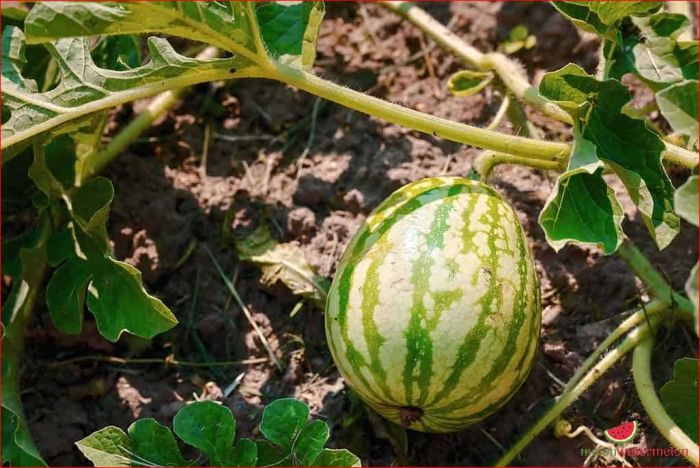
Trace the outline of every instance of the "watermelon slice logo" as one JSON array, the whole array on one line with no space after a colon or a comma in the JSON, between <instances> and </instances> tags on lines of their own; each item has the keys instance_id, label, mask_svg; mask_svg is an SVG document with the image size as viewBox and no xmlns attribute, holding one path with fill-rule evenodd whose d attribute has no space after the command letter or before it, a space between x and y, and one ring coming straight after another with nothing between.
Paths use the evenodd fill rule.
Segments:
<instances>
[{"instance_id":1,"label":"watermelon slice logo","mask_svg":"<svg viewBox=\"0 0 700 468\"><path fill-rule=\"evenodd\" d=\"M630 422L627 422L606 430L604 433L606 438L611 442L617 444L621 444L629 442L634 438L637 432L638 428L638 424L635 420Z\"/></svg>"}]
</instances>

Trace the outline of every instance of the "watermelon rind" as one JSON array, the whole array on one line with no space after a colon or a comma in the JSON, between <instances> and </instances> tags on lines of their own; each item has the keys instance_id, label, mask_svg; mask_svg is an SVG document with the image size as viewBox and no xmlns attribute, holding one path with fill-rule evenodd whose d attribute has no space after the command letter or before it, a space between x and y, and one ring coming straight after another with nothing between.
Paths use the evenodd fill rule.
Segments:
<instances>
[{"instance_id":1,"label":"watermelon rind","mask_svg":"<svg viewBox=\"0 0 700 468\"><path fill-rule=\"evenodd\" d=\"M327 301L325 319L327 341L335 363L346 383L368 405L384 418L411 430L442 433L459 431L494 413L510 399L527 378L538 349L541 312L538 278L530 248L517 213L496 191L484 184L463 178L446 176L418 180L403 187L391 195L369 215L349 244L335 274Z\"/></svg>"},{"instance_id":2,"label":"watermelon rind","mask_svg":"<svg viewBox=\"0 0 700 468\"><path fill-rule=\"evenodd\" d=\"M631 422L627 422L604 431L604 434L608 441L617 444L621 444L629 442L636 436L638 429L638 424L635 420ZM628 425L633 424L633 429L630 434L626 437L616 437L613 435L616 430Z\"/></svg>"}]
</instances>

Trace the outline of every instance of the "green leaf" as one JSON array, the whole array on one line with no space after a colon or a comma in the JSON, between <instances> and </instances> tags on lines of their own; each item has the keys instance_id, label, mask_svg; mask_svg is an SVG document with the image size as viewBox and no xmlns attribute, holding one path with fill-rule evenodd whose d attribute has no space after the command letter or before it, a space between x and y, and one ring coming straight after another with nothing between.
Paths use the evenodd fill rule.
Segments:
<instances>
[{"instance_id":1,"label":"green leaf","mask_svg":"<svg viewBox=\"0 0 700 468\"><path fill-rule=\"evenodd\" d=\"M221 465L230 457L235 431L235 420L229 408L211 401L196 401L179 410L173 421L173 430L184 442L200 450L208 456L210 465Z\"/></svg>"},{"instance_id":2,"label":"green leaf","mask_svg":"<svg viewBox=\"0 0 700 468\"><path fill-rule=\"evenodd\" d=\"M696 226L699 224L698 213L699 208L698 203L698 175L693 175L681 186L676 190L675 197L676 210L679 215L688 222Z\"/></svg>"},{"instance_id":3,"label":"green leaf","mask_svg":"<svg viewBox=\"0 0 700 468\"><path fill-rule=\"evenodd\" d=\"M688 48L677 42L678 36L691 25L685 16L671 13L659 13L653 16L642 18L635 18L633 22L641 33L639 37L635 38L639 43L634 46L633 50L635 67L638 75L644 79L661 84L680 81L684 79L697 79L698 75L697 66L697 46L695 50L695 57L688 53Z\"/></svg>"},{"instance_id":4,"label":"green leaf","mask_svg":"<svg viewBox=\"0 0 700 468\"><path fill-rule=\"evenodd\" d=\"M147 64L133 69L116 72L97 67L92 60L87 39L63 39L45 44L59 68L60 81L56 87L46 92L37 92L35 83L24 79L19 72L19 65L24 59L24 35L18 28L11 28L3 34L3 56L9 56L9 66L3 68L2 85L3 113L9 112L9 117L2 126L2 149L49 131L55 131L59 126L102 109L135 99L155 94L176 82L184 85L206 80L208 76L223 76L233 65L235 59L222 59L200 60L188 58L176 53L165 39L152 37L147 42L151 59ZM48 6L40 3L32 9L27 19L28 37L39 43L43 38L32 37L30 31L37 32L38 14L48 14L58 22L65 17L60 12L72 8L77 4L65 3ZM81 30L73 23L70 28L63 31L63 35L76 35Z\"/></svg>"},{"instance_id":5,"label":"green leaf","mask_svg":"<svg viewBox=\"0 0 700 468\"><path fill-rule=\"evenodd\" d=\"M124 331L145 338L150 338L171 328L178 323L171 311L158 299L148 294L142 285L141 274L135 267L108 257L97 261L91 261L92 281L88 289L88 307L94 316L101 335L111 341L116 341Z\"/></svg>"},{"instance_id":6,"label":"green leaf","mask_svg":"<svg viewBox=\"0 0 700 468\"><path fill-rule=\"evenodd\" d=\"M697 146L699 128L698 121L699 117L698 110L698 80L692 80L679 83L666 88L656 94L656 98L660 111L675 131L689 137L689 147Z\"/></svg>"},{"instance_id":7,"label":"green leaf","mask_svg":"<svg viewBox=\"0 0 700 468\"><path fill-rule=\"evenodd\" d=\"M621 79L626 73L633 73L656 90L663 88L669 83L698 78L698 50L697 41L687 42L679 42L678 37L691 23L682 15L658 11L663 2L611 2L554 2L554 6L565 16L582 29L598 34L603 38L603 49L605 60L604 77Z\"/></svg>"},{"instance_id":8,"label":"green leaf","mask_svg":"<svg viewBox=\"0 0 700 468\"><path fill-rule=\"evenodd\" d=\"M62 233L53 240L52 245L56 250L52 253L51 264L58 267L49 281L46 296L47 306L56 327L67 333L79 333L81 329L86 291L88 308L94 316L100 333L108 340L115 342L124 331L146 338L150 338L173 327L178 321L169 309L158 299L148 294L142 285L141 274L136 268L112 258L106 226L110 205L115 191L109 179L99 177L90 180L73 192L72 196L65 194L63 198L70 199L69 215L72 221L66 233ZM62 190L50 170L38 159L33 166L33 178L41 183L49 193L56 193Z\"/></svg>"},{"instance_id":9,"label":"green leaf","mask_svg":"<svg viewBox=\"0 0 700 468\"><path fill-rule=\"evenodd\" d=\"M64 262L53 274L47 285L46 294L46 303L52 320L56 328L66 334L79 334L82 329L85 296L91 275L87 262L77 258L73 258Z\"/></svg>"},{"instance_id":10,"label":"green leaf","mask_svg":"<svg viewBox=\"0 0 700 468\"><path fill-rule=\"evenodd\" d=\"M142 3L118 2L83 2L39 3L31 11L26 21L25 29L29 43L41 43L69 37L140 34L145 33L162 33L198 41L240 54L242 58L250 56L255 47L246 14L248 13L245 7L235 2L211 2L203 3L191 2L163 1ZM246 64L238 60L237 65L241 67Z\"/></svg>"},{"instance_id":11,"label":"green leaf","mask_svg":"<svg viewBox=\"0 0 700 468\"><path fill-rule=\"evenodd\" d=\"M697 443L698 441L698 360L691 358L681 358L676 361L674 365L674 376L672 380L663 385L660 391L660 397L663 404L669 415L688 436Z\"/></svg>"},{"instance_id":12,"label":"green leaf","mask_svg":"<svg viewBox=\"0 0 700 468\"><path fill-rule=\"evenodd\" d=\"M241 439L226 458L225 466L234 466L238 467L245 466L258 466L258 460L257 445L252 441L248 439Z\"/></svg>"},{"instance_id":13,"label":"green leaf","mask_svg":"<svg viewBox=\"0 0 700 468\"><path fill-rule=\"evenodd\" d=\"M170 429L160 424L155 419L149 418L137 420L129 427L128 431L133 449L135 455L156 465L163 466L185 466L190 463L182 457L177 443Z\"/></svg>"},{"instance_id":14,"label":"green leaf","mask_svg":"<svg viewBox=\"0 0 700 468\"><path fill-rule=\"evenodd\" d=\"M323 2L319 1L309 2L261 2L256 4L255 11L262 35L270 55L276 60L299 69L310 70L315 59L316 53L316 40L321 21L325 12Z\"/></svg>"},{"instance_id":15,"label":"green leaf","mask_svg":"<svg viewBox=\"0 0 700 468\"><path fill-rule=\"evenodd\" d=\"M598 81L576 65L570 64L559 70L546 74L540 85L540 94L560 104L574 118L575 150L568 169L562 175L540 218L548 238L572 240L603 245L607 254L614 251L619 243L619 206L613 193L604 187L599 163L603 162L618 175L638 209L646 226L660 248L666 247L679 231L679 219L673 208L673 187L661 163L661 155L666 145L640 120L631 118L623 113L623 107L631 99L628 90L616 80ZM589 223L566 227L559 219L574 223L576 219L590 221L597 219L605 226L597 226ZM570 238L551 230L556 225L569 232ZM589 205L590 210L582 215L580 211ZM580 172L583 167L587 175ZM565 189L568 193L559 193Z\"/></svg>"},{"instance_id":16,"label":"green leaf","mask_svg":"<svg viewBox=\"0 0 700 468\"><path fill-rule=\"evenodd\" d=\"M3 114L10 116L3 126L2 148L23 145L26 140L44 132L61 133L71 121L134 99L146 97L165 90L207 81L258 75L270 67L270 59L278 60L286 65L309 70L313 64L317 34L324 9L322 2L277 3L251 4L243 2L67 2L39 3L33 7L26 18L25 27L28 44L45 44L59 68L60 81L54 90L39 93L19 72L23 60L24 40L21 31L15 29L3 42L8 53L8 76L3 75ZM232 53L233 57L224 59L198 60L185 57L175 52L165 39L152 37L147 40L151 61L144 65L131 67L139 58L122 53L126 50L134 51L140 49L124 43L126 36L145 33L154 33L176 36L209 44ZM98 64L89 56L88 36L119 36L123 39L110 39L111 45L104 46L118 54L116 59L102 54L102 46L98 45L96 53Z\"/></svg>"},{"instance_id":17,"label":"green leaf","mask_svg":"<svg viewBox=\"0 0 700 468\"><path fill-rule=\"evenodd\" d=\"M78 448L96 467L130 466L132 458L132 448L131 441L127 435L119 428L113 426L109 426L93 433L87 437L75 443Z\"/></svg>"},{"instance_id":18,"label":"green leaf","mask_svg":"<svg viewBox=\"0 0 700 468\"><path fill-rule=\"evenodd\" d=\"M322 451L330 435L329 429L326 423L320 420L315 420L306 426L300 433L295 445L295 451L298 455L299 464L303 466L312 466L315 459Z\"/></svg>"},{"instance_id":19,"label":"green leaf","mask_svg":"<svg viewBox=\"0 0 700 468\"><path fill-rule=\"evenodd\" d=\"M462 70L451 75L447 85L450 92L456 96L470 96L478 93L488 85L493 80L494 76L492 72L483 72L468 70Z\"/></svg>"},{"instance_id":20,"label":"green leaf","mask_svg":"<svg viewBox=\"0 0 700 468\"><path fill-rule=\"evenodd\" d=\"M329 437L329 429L325 422L317 420L307 424L309 410L305 404L292 399L282 399L269 404L264 411L259 431L270 440L258 440L240 439L234 447L235 421L229 409L212 401L196 401L180 409L173 420L174 433L186 443L198 449L208 456L208 466L360 466L360 460L346 450L322 449ZM182 458L177 443L169 429L152 419L145 419L135 422L129 429L129 437L117 428L106 428L79 442L90 441L87 445L89 450L81 449L91 461L106 463L111 461L118 466L120 461L145 466L182 466L193 463Z\"/></svg>"},{"instance_id":21,"label":"green leaf","mask_svg":"<svg viewBox=\"0 0 700 468\"><path fill-rule=\"evenodd\" d=\"M606 77L621 79L627 73L633 73L657 91L670 83L698 78L698 53L697 42L678 42L678 36L691 25L684 15L660 12L650 16L633 17L630 23L614 30L614 34L604 40L604 53L607 60Z\"/></svg>"},{"instance_id":22,"label":"green leaf","mask_svg":"<svg viewBox=\"0 0 700 468\"><path fill-rule=\"evenodd\" d=\"M264 408L260 425L260 432L269 440L286 451L291 452L295 441L304 428L306 428L309 415L309 409L305 404L294 399L288 398L275 400Z\"/></svg>"},{"instance_id":23,"label":"green leaf","mask_svg":"<svg viewBox=\"0 0 700 468\"><path fill-rule=\"evenodd\" d=\"M645 16L660 9L664 3L660 1L598 1L594 2L582 1L556 1L552 3L557 10L571 21L578 27L586 31L596 33L605 37L613 37L616 33L619 23L626 18L632 16Z\"/></svg>"},{"instance_id":24,"label":"green leaf","mask_svg":"<svg viewBox=\"0 0 700 468\"><path fill-rule=\"evenodd\" d=\"M570 242L597 245L607 254L615 252L622 241L622 230L621 225L623 213L613 189L606 184L602 176L602 167L591 174L582 168L565 171L558 179L552 192L540 214L539 220L549 244L557 251Z\"/></svg>"},{"instance_id":25,"label":"green leaf","mask_svg":"<svg viewBox=\"0 0 700 468\"><path fill-rule=\"evenodd\" d=\"M318 307L323 308L329 285L327 279L317 275L314 269L305 259L303 251L296 243L279 243L271 237L269 229L263 223L247 237L234 241L238 256L242 260L256 264L260 267L262 274L260 280L263 285L270 287L281 281L292 293L315 302Z\"/></svg>"},{"instance_id":26,"label":"green leaf","mask_svg":"<svg viewBox=\"0 0 700 468\"><path fill-rule=\"evenodd\" d=\"M357 467L361 466L361 462L359 458L346 449L324 449L314 461L312 466L327 467Z\"/></svg>"}]
</instances>

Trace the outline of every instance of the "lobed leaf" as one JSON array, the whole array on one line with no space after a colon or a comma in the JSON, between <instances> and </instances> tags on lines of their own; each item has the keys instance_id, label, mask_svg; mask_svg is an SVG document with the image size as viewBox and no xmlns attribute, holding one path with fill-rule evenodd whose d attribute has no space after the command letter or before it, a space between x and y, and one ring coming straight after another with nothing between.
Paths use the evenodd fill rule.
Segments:
<instances>
[{"instance_id":1,"label":"lobed leaf","mask_svg":"<svg viewBox=\"0 0 700 468\"><path fill-rule=\"evenodd\" d=\"M673 188L661 162L661 154L665 147L657 135L647 128L643 121L629 117L623 113L623 107L631 99L628 90L617 80L598 81L576 65L570 64L557 71L546 74L540 85L540 93L561 105L574 119L574 144L573 155L566 171L560 176L556 186L540 216L540 220L549 240L554 240L553 247L560 248L566 240L602 245L605 253L612 253L621 241L620 217L621 211L615 196L602 177L602 163L613 170L622 181L649 231L660 248L665 248L679 231L679 219L673 208Z\"/></svg>"},{"instance_id":2,"label":"lobed leaf","mask_svg":"<svg viewBox=\"0 0 700 468\"><path fill-rule=\"evenodd\" d=\"M656 89L660 89L671 83L698 78L698 55L697 43L678 42L678 36L691 25L684 15L661 12L651 16L632 18L633 27L621 28L614 40L606 41L605 52L610 61L608 77L620 79L625 73L633 73Z\"/></svg>"},{"instance_id":3,"label":"lobed leaf","mask_svg":"<svg viewBox=\"0 0 700 468\"><path fill-rule=\"evenodd\" d=\"M116 341L124 331L145 338L151 338L173 327L178 323L171 311L158 299L148 294L142 284L140 272L132 266L108 257L93 263L91 262L92 281L88 289L87 304L95 319L100 334L110 341Z\"/></svg>"},{"instance_id":4,"label":"lobed leaf","mask_svg":"<svg viewBox=\"0 0 700 468\"><path fill-rule=\"evenodd\" d=\"M306 428L309 415L309 409L305 404L296 400L289 398L285 398L276 400L266 406L263 412L260 427L260 432L270 441L279 447L284 451L291 452L295 442L300 433Z\"/></svg>"},{"instance_id":5,"label":"lobed leaf","mask_svg":"<svg viewBox=\"0 0 700 468\"><path fill-rule=\"evenodd\" d=\"M602 176L602 167L591 174L584 169L578 169L568 170L559 177L553 190L539 216L539 222L543 228L548 243L557 251L570 242L597 245L607 254L615 252L622 241L622 226L623 212L613 189L608 186Z\"/></svg>"},{"instance_id":6,"label":"lobed leaf","mask_svg":"<svg viewBox=\"0 0 700 468\"><path fill-rule=\"evenodd\" d=\"M234 59L221 59L199 60L185 57L175 52L166 40L153 37L146 42L152 59L146 64L130 70L115 71L98 68L91 57L87 39L83 38L63 39L45 44L58 67L60 80L55 88L45 92L38 92L35 82L24 79L19 71L24 55L24 35L18 28L10 27L3 32L3 64L7 62L8 66L3 65L2 86L3 114L9 114L2 126L2 149L52 130L56 134L74 130L75 126L69 124L72 120L87 116L92 113L124 102L155 94L179 83L183 85L205 80L213 76L226 76L233 63ZM36 10L45 10L39 5L31 10L26 27L31 30L31 19ZM73 35L80 30L74 27ZM69 125L64 130L61 125Z\"/></svg>"},{"instance_id":7,"label":"lobed leaf","mask_svg":"<svg viewBox=\"0 0 700 468\"><path fill-rule=\"evenodd\" d=\"M208 44L246 56L250 56L249 52L255 48L246 13L245 7L235 2L192 2L160 1L158 2L43 2L36 5L27 17L25 29L29 43L44 43L70 37L117 35L152 33L161 33L187 38ZM238 65L243 66L244 62L239 61Z\"/></svg>"},{"instance_id":8,"label":"lobed leaf","mask_svg":"<svg viewBox=\"0 0 700 468\"><path fill-rule=\"evenodd\" d=\"M109 467L130 466L132 458L132 445L128 435L118 428L113 426L107 426L76 442L78 448L96 467Z\"/></svg>"},{"instance_id":9,"label":"lobed leaf","mask_svg":"<svg viewBox=\"0 0 700 468\"><path fill-rule=\"evenodd\" d=\"M231 454L233 443L236 423L230 409L212 401L198 401L190 404L179 410L173 421L173 430L184 442L200 450L209 457L209 465L221 465L234 456Z\"/></svg>"},{"instance_id":10,"label":"lobed leaf","mask_svg":"<svg viewBox=\"0 0 700 468\"><path fill-rule=\"evenodd\" d=\"M614 37L617 32L619 23L624 19L631 16L644 16L659 10L664 3L660 1L598 1L594 2L582 1L553 1L553 6L562 14L583 30L599 34L604 37Z\"/></svg>"},{"instance_id":11,"label":"lobed leaf","mask_svg":"<svg viewBox=\"0 0 700 468\"><path fill-rule=\"evenodd\" d=\"M76 129L70 122L128 101L149 96L165 90L207 81L247 76L265 76L271 61L306 70L311 69L316 53L315 47L318 30L324 11L323 2L276 3L214 2L46 2L35 5L25 20L26 42L30 44L45 44L58 66L60 79L56 88L43 92L38 91L35 82L22 76L22 66L26 60L24 34L16 27L6 28L3 38L3 76L2 91L4 120L1 145L3 149L15 146L7 158L22 148L25 141L42 134L56 135ZM151 59L146 65L135 66L139 58L130 35L145 33L165 34L203 42L233 53L233 58L199 60L181 56L162 38L150 37L147 41ZM95 51L96 61L90 56L87 36L103 36ZM115 55L109 55L108 45L112 46Z\"/></svg>"},{"instance_id":12,"label":"lobed leaf","mask_svg":"<svg viewBox=\"0 0 700 468\"><path fill-rule=\"evenodd\" d=\"M131 442L133 452L139 458L160 466L185 466L190 463L181 455L177 442L169 428L158 423L155 419L150 418L146 418L135 421L129 428L128 432Z\"/></svg>"},{"instance_id":13,"label":"lobed leaf","mask_svg":"<svg viewBox=\"0 0 700 468\"><path fill-rule=\"evenodd\" d=\"M112 258L106 227L109 209L114 193L111 182L104 178L93 178L70 195L62 194L71 201L69 212L72 221L66 230L52 239L55 250L51 260L53 265L58 267L49 281L46 293L47 307L56 327L66 333L80 333L86 294L88 308L94 315L99 332L108 340L115 342L124 331L138 336L150 338L173 327L177 322L171 311L158 299L148 294L142 285L141 274L136 268ZM34 179L56 197L63 193L52 172L44 165L38 164L33 173Z\"/></svg>"},{"instance_id":14,"label":"lobed leaf","mask_svg":"<svg viewBox=\"0 0 700 468\"><path fill-rule=\"evenodd\" d=\"M302 466L311 466L322 451L330 435L330 432L327 424L320 420L316 420L309 423L299 434L295 446L295 450L298 454L298 463Z\"/></svg>"},{"instance_id":15,"label":"lobed leaf","mask_svg":"<svg viewBox=\"0 0 700 468\"><path fill-rule=\"evenodd\" d=\"M274 401L264 409L259 431L268 439L256 440L240 439L234 447L235 421L229 408L211 401L196 401L180 409L173 420L173 430L180 439L207 455L209 466L360 466L360 459L348 451L323 448L329 437L329 429L325 422L317 420L307 424L309 409L304 403L288 398ZM182 457L177 443L170 429L149 418L136 421L128 430L128 435L118 428L110 427L101 430L77 443L81 451L97 466L122 466L126 464L150 466L184 466L194 464Z\"/></svg>"}]
</instances>

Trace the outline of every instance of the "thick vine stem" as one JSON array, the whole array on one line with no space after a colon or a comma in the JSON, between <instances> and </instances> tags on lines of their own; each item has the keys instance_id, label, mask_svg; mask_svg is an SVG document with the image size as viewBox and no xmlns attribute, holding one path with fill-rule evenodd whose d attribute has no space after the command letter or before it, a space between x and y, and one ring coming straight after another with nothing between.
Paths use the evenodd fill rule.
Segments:
<instances>
[{"instance_id":1,"label":"thick vine stem","mask_svg":"<svg viewBox=\"0 0 700 468\"><path fill-rule=\"evenodd\" d=\"M493 70L510 91L519 99L523 100L549 117L571 124L573 122L570 115L553 103L540 96L535 87L531 86L518 64L506 56L500 53L492 53L484 54L457 36L427 13L409 2L399 1L382 1L382 5L407 19L442 47L461 59L472 67L482 71Z\"/></svg>"},{"instance_id":2,"label":"thick vine stem","mask_svg":"<svg viewBox=\"0 0 700 468\"><path fill-rule=\"evenodd\" d=\"M633 356L633 377L638 396L647 413L658 430L673 446L680 450L688 450L686 458L696 466L700 465L700 457L698 444L688 437L683 431L670 417L661 403L656 393L650 370L651 356L654 341L652 336L647 336L635 350Z\"/></svg>"},{"instance_id":3,"label":"thick vine stem","mask_svg":"<svg viewBox=\"0 0 700 468\"><path fill-rule=\"evenodd\" d=\"M554 405L542 415L516 443L500 458L496 462L493 466L506 466L538 435L560 416L563 411L567 408L608 370L625 355L641 342L649 333L649 327L656 327L660 321L658 315L650 318L648 322L643 323L628 334L621 344L609 352L577 383L566 390L561 394Z\"/></svg>"},{"instance_id":4,"label":"thick vine stem","mask_svg":"<svg viewBox=\"0 0 700 468\"><path fill-rule=\"evenodd\" d=\"M444 119L417 111L344 87L311 74L276 62L274 71L261 74L261 78L271 78L284 82L311 93L349 108L422 132L468 145L529 158L550 161L562 161L567 159L571 150L569 144L542 141L505 134Z\"/></svg>"},{"instance_id":5,"label":"thick vine stem","mask_svg":"<svg viewBox=\"0 0 700 468\"><path fill-rule=\"evenodd\" d=\"M532 86L524 75L519 64L502 53L490 53L484 54L457 36L426 12L409 2L401 1L385 1L379 2L383 6L407 19L439 45L472 67L481 71L493 71L516 98L520 99L551 118L571 125L573 121L569 114L554 103L542 97L536 88ZM690 168L698 167L698 154L667 142L666 149L662 154L664 160Z\"/></svg>"},{"instance_id":6,"label":"thick vine stem","mask_svg":"<svg viewBox=\"0 0 700 468\"><path fill-rule=\"evenodd\" d=\"M662 153L662 158L666 161L673 163L692 169L696 168L698 166L699 158L698 153L686 149L675 145L669 142L664 141L666 148Z\"/></svg>"},{"instance_id":7,"label":"thick vine stem","mask_svg":"<svg viewBox=\"0 0 700 468\"><path fill-rule=\"evenodd\" d=\"M516 164L523 165L539 169L560 171L564 169L564 163L557 161L549 161L517 156L510 154L501 153L485 150L474 159L473 167L480 176L483 181L487 180L494 167L501 164Z\"/></svg>"}]
</instances>

